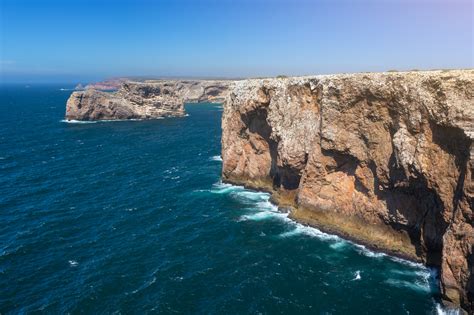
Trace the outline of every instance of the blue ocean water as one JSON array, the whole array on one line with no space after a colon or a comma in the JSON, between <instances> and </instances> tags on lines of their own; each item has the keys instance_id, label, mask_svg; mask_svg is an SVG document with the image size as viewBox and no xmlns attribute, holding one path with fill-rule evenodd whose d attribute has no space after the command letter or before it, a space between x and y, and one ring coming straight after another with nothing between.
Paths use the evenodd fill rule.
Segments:
<instances>
[{"instance_id":1,"label":"blue ocean water","mask_svg":"<svg viewBox=\"0 0 474 315\"><path fill-rule=\"evenodd\" d=\"M187 105L188 117L148 121L80 123L62 123L65 102L71 91L61 91L58 86L3 86L0 91L0 273L0 313L87 313L287 314L436 314L439 310L432 272L420 265L393 258L293 222L269 203L267 194L220 183L220 128L221 106L210 104Z\"/></svg>"}]
</instances>

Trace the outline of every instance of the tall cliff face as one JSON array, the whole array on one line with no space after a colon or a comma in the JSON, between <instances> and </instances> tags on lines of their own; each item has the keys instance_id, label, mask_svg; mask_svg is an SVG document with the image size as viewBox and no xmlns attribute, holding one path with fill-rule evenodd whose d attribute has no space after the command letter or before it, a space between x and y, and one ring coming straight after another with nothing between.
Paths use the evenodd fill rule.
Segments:
<instances>
[{"instance_id":1,"label":"tall cliff face","mask_svg":"<svg viewBox=\"0 0 474 315\"><path fill-rule=\"evenodd\" d=\"M440 267L441 289L445 302L461 306L470 312L474 311L474 212L474 70L446 71L336 75L280 79L238 81L225 104L222 122L223 133L222 138L223 178L227 181L273 192L273 199L282 206L289 208L293 218L385 251Z\"/></svg>"},{"instance_id":2,"label":"tall cliff face","mask_svg":"<svg viewBox=\"0 0 474 315\"><path fill-rule=\"evenodd\" d=\"M222 102L227 96L233 81L219 81L205 80L199 81L164 80L160 81L134 82L123 82L118 91L110 93L89 89L72 93L67 103L66 110L66 120L100 120L129 119L149 119L174 116L184 116L184 102Z\"/></svg>"}]
</instances>

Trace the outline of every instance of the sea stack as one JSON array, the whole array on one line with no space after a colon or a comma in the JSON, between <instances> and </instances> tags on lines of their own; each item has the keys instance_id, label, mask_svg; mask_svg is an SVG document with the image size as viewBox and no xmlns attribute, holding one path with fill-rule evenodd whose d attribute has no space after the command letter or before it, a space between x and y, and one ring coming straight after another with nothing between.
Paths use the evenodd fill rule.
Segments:
<instances>
[{"instance_id":1,"label":"sea stack","mask_svg":"<svg viewBox=\"0 0 474 315\"><path fill-rule=\"evenodd\" d=\"M184 103L193 102L222 102L226 99L228 92L235 81L198 80L194 81L186 80L160 80L142 82L124 81L116 92L106 92L91 88L81 91L73 92L67 102L65 119L70 120L82 120L86 121L97 120L155 119L165 117L180 117L185 115Z\"/></svg>"},{"instance_id":2,"label":"sea stack","mask_svg":"<svg viewBox=\"0 0 474 315\"><path fill-rule=\"evenodd\" d=\"M370 73L248 80L237 82L227 99L222 119L222 149L223 165L222 176L225 181L271 192L275 202L290 210L294 219L319 228L357 241L374 248L440 268L440 283L442 296L446 305L459 306L470 313L474 312L474 144L474 70Z\"/></svg>"}]
</instances>

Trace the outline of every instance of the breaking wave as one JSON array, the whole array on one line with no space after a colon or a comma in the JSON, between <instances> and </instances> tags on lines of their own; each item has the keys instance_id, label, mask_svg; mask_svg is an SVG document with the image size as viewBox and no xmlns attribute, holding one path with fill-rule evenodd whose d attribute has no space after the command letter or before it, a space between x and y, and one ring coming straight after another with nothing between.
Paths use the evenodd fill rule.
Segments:
<instances>
[{"instance_id":1,"label":"breaking wave","mask_svg":"<svg viewBox=\"0 0 474 315\"><path fill-rule=\"evenodd\" d=\"M59 121L63 123L74 124L89 124L96 123L99 121L88 121L72 120L68 120L64 119L64 120Z\"/></svg>"},{"instance_id":2,"label":"breaking wave","mask_svg":"<svg viewBox=\"0 0 474 315\"><path fill-rule=\"evenodd\" d=\"M401 279L388 278L385 283L394 287L411 289L420 292L431 292L436 286L434 279L436 279L436 270L427 268L420 263L412 262L405 259L394 257L381 252L376 252L364 246L342 238L336 235L326 233L316 228L304 225L289 218L287 213L279 211L278 207L270 202L270 194L268 193L249 190L241 186L219 182L213 185L211 192L221 194L228 194L233 198L246 205L251 205L244 209L253 212L240 216L239 221L255 221L272 220L277 219L283 221L287 226L287 230L277 236L280 238L289 238L299 236L305 236L314 237L320 240L330 242L330 247L335 250L341 251L347 248L352 248L361 255L377 259L386 258L398 263L409 266L415 270L411 271L399 271L402 273L410 272L412 276L416 277L417 281L408 281ZM360 271L356 271L353 280L360 280L361 276ZM393 270L394 275L398 273L398 270Z\"/></svg>"},{"instance_id":3,"label":"breaking wave","mask_svg":"<svg viewBox=\"0 0 474 315\"><path fill-rule=\"evenodd\" d=\"M87 121L77 120L70 120L64 119L59 122L71 124L89 124L96 123L111 122L115 122L134 121L142 121L146 119L119 119L99 120L91 120ZM153 118L156 119L165 119L162 117L156 117L158 118Z\"/></svg>"},{"instance_id":4,"label":"breaking wave","mask_svg":"<svg viewBox=\"0 0 474 315\"><path fill-rule=\"evenodd\" d=\"M361 277L360 272L358 269L354 274L354 278L351 280L356 281L361 280Z\"/></svg>"},{"instance_id":5,"label":"breaking wave","mask_svg":"<svg viewBox=\"0 0 474 315\"><path fill-rule=\"evenodd\" d=\"M218 155L214 156L212 156L209 160L213 161L217 161L222 162L222 157Z\"/></svg>"},{"instance_id":6,"label":"breaking wave","mask_svg":"<svg viewBox=\"0 0 474 315\"><path fill-rule=\"evenodd\" d=\"M459 315L461 314L460 310L456 309L448 309L444 308L441 304L437 303L436 306L436 311L437 315Z\"/></svg>"}]
</instances>

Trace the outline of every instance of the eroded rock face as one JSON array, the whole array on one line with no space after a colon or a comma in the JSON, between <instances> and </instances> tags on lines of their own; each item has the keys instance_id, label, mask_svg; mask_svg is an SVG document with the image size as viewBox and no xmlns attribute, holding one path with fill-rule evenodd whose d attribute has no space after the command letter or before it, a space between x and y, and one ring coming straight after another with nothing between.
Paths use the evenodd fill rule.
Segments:
<instances>
[{"instance_id":1,"label":"eroded rock face","mask_svg":"<svg viewBox=\"0 0 474 315\"><path fill-rule=\"evenodd\" d=\"M474 70L392 73L348 74L297 78L249 80L237 82L225 105L222 121L223 133L222 138L223 178L227 181L274 192L273 200L292 209L291 216L301 221L397 255L439 266L443 298L447 304L460 305L466 310L474 312L474 228L473 224L474 182Z\"/></svg>"},{"instance_id":2,"label":"eroded rock face","mask_svg":"<svg viewBox=\"0 0 474 315\"><path fill-rule=\"evenodd\" d=\"M108 93L92 89L73 92L68 100L66 108L66 120L104 120L127 119L151 119L163 117L177 117L185 115L184 102L222 102L226 97L234 81L187 81L174 80L170 81L124 82L117 91Z\"/></svg>"}]
</instances>

